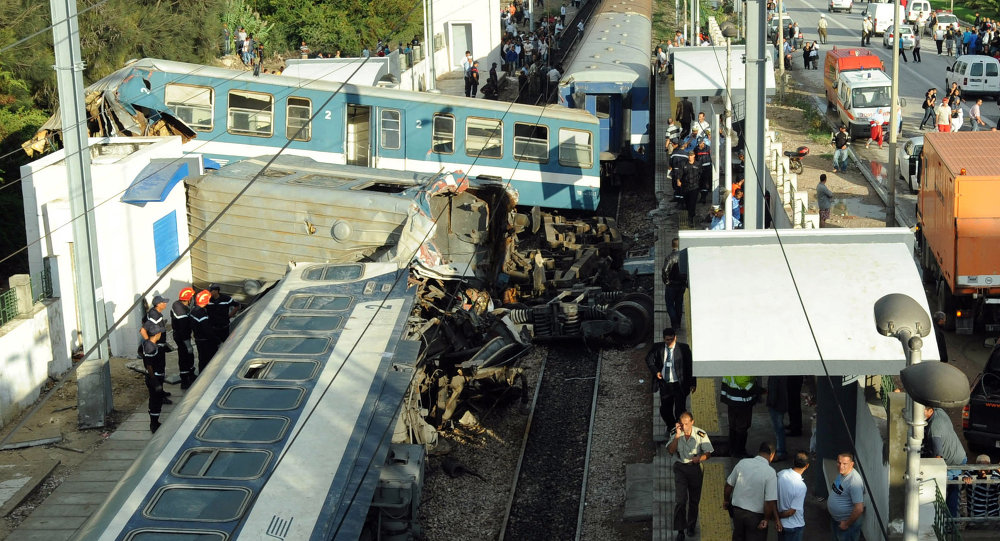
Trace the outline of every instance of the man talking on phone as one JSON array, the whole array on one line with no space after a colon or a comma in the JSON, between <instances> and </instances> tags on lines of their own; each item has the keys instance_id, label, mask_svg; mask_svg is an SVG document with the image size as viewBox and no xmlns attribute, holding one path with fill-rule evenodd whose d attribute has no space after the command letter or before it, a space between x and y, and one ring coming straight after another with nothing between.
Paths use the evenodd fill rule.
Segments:
<instances>
[{"instance_id":1,"label":"man talking on phone","mask_svg":"<svg viewBox=\"0 0 1000 541\"><path fill-rule=\"evenodd\" d=\"M680 414L679 421L675 425L672 437L667 445L668 454L677 455L678 459L673 465L675 484L675 507L673 519L673 526L677 533L675 540L682 541L688 536L695 536L703 478L701 463L709 459L714 449L706 433L693 425L693 415L686 411Z\"/></svg>"}]
</instances>

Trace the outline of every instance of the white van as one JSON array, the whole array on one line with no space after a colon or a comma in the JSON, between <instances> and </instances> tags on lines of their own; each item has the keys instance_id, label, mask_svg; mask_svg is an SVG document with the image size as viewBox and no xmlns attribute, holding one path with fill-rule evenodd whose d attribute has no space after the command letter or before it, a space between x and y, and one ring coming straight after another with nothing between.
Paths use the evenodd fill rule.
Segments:
<instances>
[{"instance_id":1,"label":"white van","mask_svg":"<svg viewBox=\"0 0 1000 541\"><path fill-rule=\"evenodd\" d=\"M869 119L879 112L888 123L890 111L891 95L891 78L879 70L860 70L856 71L841 72L837 81L836 108L841 122L848 127L848 135L852 138L868 137L870 133L870 126Z\"/></svg>"},{"instance_id":2,"label":"white van","mask_svg":"<svg viewBox=\"0 0 1000 541\"><path fill-rule=\"evenodd\" d=\"M874 4L868 9L868 13L872 18L875 35L882 35L888 28L894 24L894 15L893 17L894 4L889 3L887 4Z\"/></svg>"},{"instance_id":3,"label":"white van","mask_svg":"<svg viewBox=\"0 0 1000 541\"><path fill-rule=\"evenodd\" d=\"M912 0L907 4L906 19L907 22L920 26L924 26L926 23L932 11L928 0Z\"/></svg>"},{"instance_id":4,"label":"white van","mask_svg":"<svg viewBox=\"0 0 1000 541\"><path fill-rule=\"evenodd\" d=\"M946 86L950 88L951 84L955 82L962 88L963 96L982 95L989 95L1000 101L1000 62L995 58L983 55L963 55L958 57L953 65L946 68Z\"/></svg>"}]
</instances>

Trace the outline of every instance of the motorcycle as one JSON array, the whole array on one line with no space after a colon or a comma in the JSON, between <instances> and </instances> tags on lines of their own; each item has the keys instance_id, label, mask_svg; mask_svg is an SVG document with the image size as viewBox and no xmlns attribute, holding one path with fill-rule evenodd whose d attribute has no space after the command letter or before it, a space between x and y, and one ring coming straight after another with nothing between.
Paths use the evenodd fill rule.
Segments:
<instances>
[{"instance_id":1,"label":"motorcycle","mask_svg":"<svg viewBox=\"0 0 1000 541\"><path fill-rule=\"evenodd\" d=\"M801 146L793 151L786 151L782 154L789 158L789 164L790 172L800 174L803 172L802 158L809 154L809 148L806 146Z\"/></svg>"}]
</instances>

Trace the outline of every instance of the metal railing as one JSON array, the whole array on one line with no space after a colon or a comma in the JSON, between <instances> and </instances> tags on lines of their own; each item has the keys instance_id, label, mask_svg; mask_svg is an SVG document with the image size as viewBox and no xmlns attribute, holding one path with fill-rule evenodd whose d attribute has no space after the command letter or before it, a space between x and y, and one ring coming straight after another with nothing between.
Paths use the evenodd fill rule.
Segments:
<instances>
[{"instance_id":1,"label":"metal railing","mask_svg":"<svg viewBox=\"0 0 1000 541\"><path fill-rule=\"evenodd\" d=\"M934 515L933 530L938 541L963 541L962 534L958 531L956 520L952 517L945 500L935 479L935 488Z\"/></svg>"},{"instance_id":2,"label":"metal railing","mask_svg":"<svg viewBox=\"0 0 1000 541\"><path fill-rule=\"evenodd\" d=\"M32 305L53 296L53 287L51 273L46 260L46 263L41 272L36 275L31 277L30 283ZM1 326L14 319L20 314L17 290L14 287L0 293L0 326Z\"/></svg>"},{"instance_id":3,"label":"metal railing","mask_svg":"<svg viewBox=\"0 0 1000 541\"><path fill-rule=\"evenodd\" d=\"M889 407L889 393L893 392L895 389L894 381L890 375L881 375L881 381L880 398L884 408L888 413Z\"/></svg>"},{"instance_id":4,"label":"metal railing","mask_svg":"<svg viewBox=\"0 0 1000 541\"><path fill-rule=\"evenodd\" d=\"M19 314L18 304L16 291L12 288L0 293L0 326L13 319Z\"/></svg>"}]
</instances>

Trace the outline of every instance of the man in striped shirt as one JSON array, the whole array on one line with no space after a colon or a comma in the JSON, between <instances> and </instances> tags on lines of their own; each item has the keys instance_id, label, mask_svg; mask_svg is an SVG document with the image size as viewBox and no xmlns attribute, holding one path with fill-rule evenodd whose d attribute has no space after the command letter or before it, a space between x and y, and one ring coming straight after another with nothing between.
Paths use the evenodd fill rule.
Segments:
<instances>
[{"instance_id":1,"label":"man in striped shirt","mask_svg":"<svg viewBox=\"0 0 1000 541\"><path fill-rule=\"evenodd\" d=\"M995 470L968 470L967 474L963 476L963 480L966 485L972 485L967 488L968 513L970 517L1000 517L1000 471ZM990 464L990 456L981 453L976 459L976 464ZM987 522L982 525L995 528L996 522Z\"/></svg>"}]
</instances>

